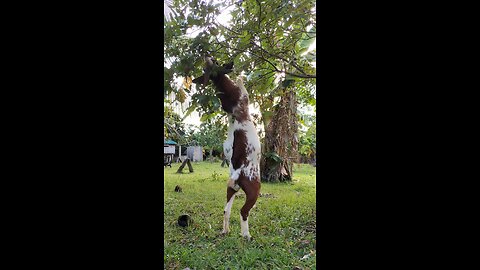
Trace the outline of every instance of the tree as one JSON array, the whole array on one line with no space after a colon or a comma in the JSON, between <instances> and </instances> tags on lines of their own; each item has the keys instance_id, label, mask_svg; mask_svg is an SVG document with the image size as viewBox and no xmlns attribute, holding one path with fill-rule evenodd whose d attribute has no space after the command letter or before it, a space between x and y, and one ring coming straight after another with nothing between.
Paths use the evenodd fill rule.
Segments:
<instances>
[{"instance_id":1,"label":"tree","mask_svg":"<svg viewBox=\"0 0 480 270\"><path fill-rule=\"evenodd\" d=\"M290 87L284 87L281 99L275 110L276 112L273 117L266 130L266 134L264 146L264 154L261 163L261 168L262 180L270 182L281 181L288 181L292 179L293 161L296 161L298 141L297 131L298 127L296 116L296 98L295 91Z\"/></svg>"},{"instance_id":2,"label":"tree","mask_svg":"<svg viewBox=\"0 0 480 270\"><path fill-rule=\"evenodd\" d=\"M170 106L164 106L164 137L170 139L171 139L177 142L184 142L186 133L185 126L182 121L181 117L176 113L173 110Z\"/></svg>"},{"instance_id":3,"label":"tree","mask_svg":"<svg viewBox=\"0 0 480 270\"><path fill-rule=\"evenodd\" d=\"M299 139L299 147L298 147L302 162L311 162L315 159L316 149L316 120L314 116L302 115L300 120L301 124L306 130L305 132L301 132Z\"/></svg>"},{"instance_id":4,"label":"tree","mask_svg":"<svg viewBox=\"0 0 480 270\"><path fill-rule=\"evenodd\" d=\"M207 120L201 124L199 130L192 135L191 140L202 146L206 150L210 151L210 161L213 161L213 151L215 150L223 153L223 143L226 138L226 125L224 121L223 117L216 117L215 119L211 119Z\"/></svg>"},{"instance_id":5,"label":"tree","mask_svg":"<svg viewBox=\"0 0 480 270\"><path fill-rule=\"evenodd\" d=\"M286 181L291 179L292 174L291 165L293 153L297 151L298 136L296 110L297 102L315 103L314 92L311 87L315 82L315 50L308 50L316 37L315 1L309 0L259 0L229 1L218 3L194 0L177 0L172 2L172 11L175 15L171 21L165 24L165 46L166 65L164 69L165 81L164 86L166 95L171 92L177 93L177 98L181 99L184 94L191 95L192 103L188 111L199 110L205 120L220 114L220 103L212 86L192 91L191 77L201 74L204 54L213 55L221 63L233 61L238 74L242 72L247 76L246 87L249 91L250 100L258 105L266 132L263 144L262 177L267 181ZM225 25L217 20L217 16L227 8L231 9L232 25ZM180 90L173 87L172 80L178 76L184 77L184 85ZM194 37L189 37L186 32L198 34ZM288 144L278 143L286 140ZM290 127L284 129L275 127ZM271 123L274 118L276 123Z\"/></svg>"},{"instance_id":6,"label":"tree","mask_svg":"<svg viewBox=\"0 0 480 270\"><path fill-rule=\"evenodd\" d=\"M179 143L180 144L186 144L190 145L192 138L191 134L195 131L191 125L183 123L182 118L178 114L173 111L172 106L164 103L164 137L170 139Z\"/></svg>"}]
</instances>

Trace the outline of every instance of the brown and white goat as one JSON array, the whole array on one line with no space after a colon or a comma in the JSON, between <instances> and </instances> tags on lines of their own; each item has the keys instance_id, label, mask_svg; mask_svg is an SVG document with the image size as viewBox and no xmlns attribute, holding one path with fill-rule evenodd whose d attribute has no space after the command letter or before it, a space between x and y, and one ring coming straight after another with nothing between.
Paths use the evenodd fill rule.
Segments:
<instances>
[{"instance_id":1,"label":"brown and white goat","mask_svg":"<svg viewBox=\"0 0 480 270\"><path fill-rule=\"evenodd\" d=\"M224 145L224 153L226 157L230 162L230 176L227 185L227 202L224 211L223 234L229 233L229 221L232 205L235 197L234 195L240 188L245 192L246 200L240 212L241 235L250 240L251 236L249 232L248 220L249 212L256 202L260 192L260 164L261 150L260 143L255 126L249 114L249 101L248 94L240 78L234 83L226 74L232 71L233 63L228 64L221 66L212 58L206 57L206 65L203 75L192 81L195 83L207 85L211 79L217 91L217 95L221 102L223 110L227 112L229 120L228 134Z\"/></svg>"}]
</instances>

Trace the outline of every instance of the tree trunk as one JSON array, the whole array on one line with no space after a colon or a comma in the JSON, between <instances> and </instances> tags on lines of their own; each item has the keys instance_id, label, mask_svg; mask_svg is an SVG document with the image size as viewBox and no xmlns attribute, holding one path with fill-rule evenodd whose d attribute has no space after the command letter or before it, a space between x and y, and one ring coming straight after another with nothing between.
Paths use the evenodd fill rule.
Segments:
<instances>
[{"instance_id":1,"label":"tree trunk","mask_svg":"<svg viewBox=\"0 0 480 270\"><path fill-rule=\"evenodd\" d=\"M266 142L266 136L268 124L270 123L270 118L267 119L267 118L262 110L262 108L260 108L261 114L262 112L262 117L264 134L263 138L260 138L261 148L262 157L260 161L260 173L262 178L262 172L264 169L264 159L263 154L267 153L266 145L265 140Z\"/></svg>"},{"instance_id":2,"label":"tree trunk","mask_svg":"<svg viewBox=\"0 0 480 270\"><path fill-rule=\"evenodd\" d=\"M271 118L270 120L270 117L267 117L265 112L260 108L261 114L262 114L262 118L264 129L265 130L268 126L270 122Z\"/></svg>"},{"instance_id":3,"label":"tree trunk","mask_svg":"<svg viewBox=\"0 0 480 270\"><path fill-rule=\"evenodd\" d=\"M213 148L212 149L211 147L209 156L210 162L213 162Z\"/></svg>"},{"instance_id":4,"label":"tree trunk","mask_svg":"<svg viewBox=\"0 0 480 270\"><path fill-rule=\"evenodd\" d=\"M298 145L298 122L296 112L296 96L293 86L283 89L282 97L271 120L265 130L264 150L260 165L261 169L262 181L269 182L283 182L292 180L293 172L293 163L298 157L297 149Z\"/></svg>"}]
</instances>

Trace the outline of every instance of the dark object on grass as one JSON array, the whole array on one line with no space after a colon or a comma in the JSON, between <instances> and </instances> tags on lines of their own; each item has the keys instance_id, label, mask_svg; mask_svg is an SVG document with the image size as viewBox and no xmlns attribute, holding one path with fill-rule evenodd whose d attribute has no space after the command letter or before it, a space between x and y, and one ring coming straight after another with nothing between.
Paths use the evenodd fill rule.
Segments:
<instances>
[{"instance_id":1,"label":"dark object on grass","mask_svg":"<svg viewBox=\"0 0 480 270\"><path fill-rule=\"evenodd\" d=\"M181 215L178 219L178 225L182 227L186 227L191 224L192 224L193 220L189 215Z\"/></svg>"},{"instance_id":2,"label":"dark object on grass","mask_svg":"<svg viewBox=\"0 0 480 270\"><path fill-rule=\"evenodd\" d=\"M182 192L182 188L178 185L175 187L175 192Z\"/></svg>"},{"instance_id":3,"label":"dark object on grass","mask_svg":"<svg viewBox=\"0 0 480 270\"><path fill-rule=\"evenodd\" d=\"M190 171L188 172L193 173L193 168L190 162L190 160L188 157L182 164L177 171L177 173L182 173L182 171L186 164L187 166L188 164L189 170Z\"/></svg>"}]
</instances>

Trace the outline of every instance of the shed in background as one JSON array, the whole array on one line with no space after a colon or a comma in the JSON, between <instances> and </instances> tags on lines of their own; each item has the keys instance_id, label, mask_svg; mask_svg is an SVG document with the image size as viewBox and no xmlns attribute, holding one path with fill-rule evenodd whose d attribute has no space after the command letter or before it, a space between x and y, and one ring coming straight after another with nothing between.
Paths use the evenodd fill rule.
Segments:
<instances>
[{"instance_id":1,"label":"shed in background","mask_svg":"<svg viewBox=\"0 0 480 270\"><path fill-rule=\"evenodd\" d=\"M202 147L200 146L190 146L188 147L187 148L187 156L190 160L195 161L203 161L203 156Z\"/></svg>"}]
</instances>

